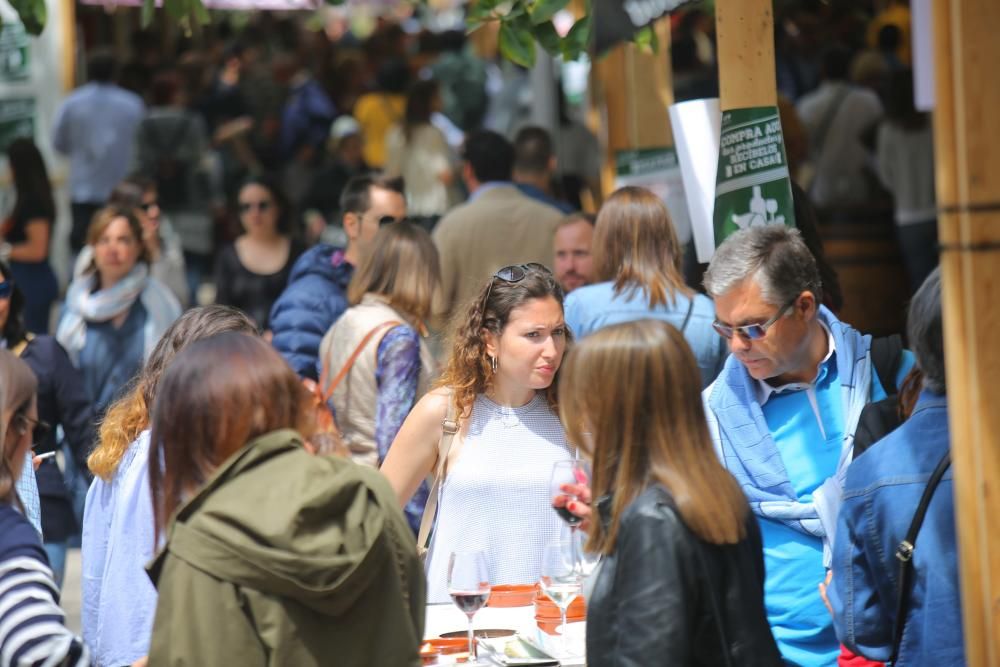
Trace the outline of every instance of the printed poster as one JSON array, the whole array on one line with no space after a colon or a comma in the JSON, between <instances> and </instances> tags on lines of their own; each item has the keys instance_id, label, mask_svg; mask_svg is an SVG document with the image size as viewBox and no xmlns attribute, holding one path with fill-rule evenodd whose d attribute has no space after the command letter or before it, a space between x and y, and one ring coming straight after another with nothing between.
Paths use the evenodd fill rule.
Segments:
<instances>
[{"instance_id":1,"label":"printed poster","mask_svg":"<svg viewBox=\"0 0 1000 667\"><path fill-rule=\"evenodd\" d=\"M795 227L791 186L779 115L776 107L757 107L731 110L722 113L713 220L716 247L734 232L754 226L768 224L782 224Z\"/></svg>"}]
</instances>

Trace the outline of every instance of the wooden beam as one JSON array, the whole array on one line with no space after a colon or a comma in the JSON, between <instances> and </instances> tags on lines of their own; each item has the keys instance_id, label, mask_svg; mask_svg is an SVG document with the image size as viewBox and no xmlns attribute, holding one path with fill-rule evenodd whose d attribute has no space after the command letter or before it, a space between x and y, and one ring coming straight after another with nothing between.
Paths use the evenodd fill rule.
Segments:
<instances>
[{"instance_id":1,"label":"wooden beam","mask_svg":"<svg viewBox=\"0 0 1000 667\"><path fill-rule=\"evenodd\" d=\"M672 147L674 143L669 118L668 108L674 101L671 72L669 63L670 45L670 16L660 19L654 26L659 44L657 53L646 53L631 43L619 45L594 64L598 91L594 101L603 111L603 121L607 150L602 179L602 189L607 196L615 187L615 152L633 149Z\"/></svg>"},{"instance_id":2,"label":"wooden beam","mask_svg":"<svg viewBox=\"0 0 1000 667\"><path fill-rule=\"evenodd\" d=\"M1000 371L1000 349L994 339L1000 320L1000 174L1000 139L992 119L1000 105L1000 86L996 86L996 67L1000 60L1000 41L995 38L1000 24L1000 4L993 0L935 0L933 10L936 100L934 120L940 243L944 249L941 258L948 394L966 654L968 665L985 667L1000 664L1000 514L996 497L1000 489L1000 414L996 401L996 379Z\"/></svg>"},{"instance_id":3,"label":"wooden beam","mask_svg":"<svg viewBox=\"0 0 1000 667\"><path fill-rule=\"evenodd\" d=\"M715 7L716 29L720 84L720 107L723 111L740 108L777 106L772 0L718 0Z\"/></svg>"}]
</instances>

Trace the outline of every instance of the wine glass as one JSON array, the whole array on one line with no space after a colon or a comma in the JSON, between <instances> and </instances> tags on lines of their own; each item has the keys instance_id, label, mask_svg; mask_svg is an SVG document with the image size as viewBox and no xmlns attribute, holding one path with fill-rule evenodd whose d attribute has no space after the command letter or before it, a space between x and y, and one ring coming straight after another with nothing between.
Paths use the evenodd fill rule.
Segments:
<instances>
[{"instance_id":1,"label":"wine glass","mask_svg":"<svg viewBox=\"0 0 1000 667\"><path fill-rule=\"evenodd\" d=\"M576 530L583 520L571 512L567 507L569 503L577 500L577 496L564 490L563 485L570 485L589 484L590 475L586 461L579 459L558 461L554 463L550 480L550 494L553 504L553 508L559 516L571 528L571 538L575 538ZM570 545L573 550L573 564L577 563L578 557L575 552L576 540L570 539Z\"/></svg>"},{"instance_id":2,"label":"wine glass","mask_svg":"<svg viewBox=\"0 0 1000 667\"><path fill-rule=\"evenodd\" d=\"M568 648L566 635L567 613L568 608L580 593L581 589L580 575L574 562L570 559L566 558L566 554L572 552L573 546L560 541L548 545L544 548L542 561L540 585L542 591L559 608L561 615L560 633L562 637L562 648L564 654L568 653Z\"/></svg>"},{"instance_id":3,"label":"wine glass","mask_svg":"<svg viewBox=\"0 0 1000 667\"><path fill-rule=\"evenodd\" d=\"M448 569L448 591L455 604L469 618L468 637L468 661L472 663L475 653L473 619L476 612L485 605L491 593L486 557L482 550L477 551L455 552L451 554Z\"/></svg>"}]
</instances>

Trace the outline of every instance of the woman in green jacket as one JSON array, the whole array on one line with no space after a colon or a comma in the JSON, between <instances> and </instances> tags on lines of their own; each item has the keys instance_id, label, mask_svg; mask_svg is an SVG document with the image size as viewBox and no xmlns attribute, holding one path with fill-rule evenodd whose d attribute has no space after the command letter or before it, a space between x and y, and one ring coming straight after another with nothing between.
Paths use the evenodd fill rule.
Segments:
<instances>
[{"instance_id":1,"label":"woman in green jacket","mask_svg":"<svg viewBox=\"0 0 1000 667\"><path fill-rule=\"evenodd\" d=\"M312 429L312 404L296 375L267 343L245 334L227 333L196 342L180 353L164 376L154 410L149 461L157 535L165 539L165 548L149 568L159 596L149 659L150 665L393 665L420 666L419 647L424 627L425 583L414 540L390 487L378 472L343 459L310 455L302 444Z\"/></svg>"}]
</instances>

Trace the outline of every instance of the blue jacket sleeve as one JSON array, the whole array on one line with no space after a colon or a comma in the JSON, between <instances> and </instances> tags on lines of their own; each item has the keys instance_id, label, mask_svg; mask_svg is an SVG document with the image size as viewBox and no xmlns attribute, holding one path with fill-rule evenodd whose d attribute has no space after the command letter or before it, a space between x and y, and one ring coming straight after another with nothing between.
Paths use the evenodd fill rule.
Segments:
<instances>
[{"instance_id":1,"label":"blue jacket sleeve","mask_svg":"<svg viewBox=\"0 0 1000 667\"><path fill-rule=\"evenodd\" d=\"M346 299L342 293L326 284L314 285L309 276L290 285L276 302L271 311L270 326L273 333L272 344L301 377L318 380L319 344L329 328L347 308ZM315 283L323 283L317 279Z\"/></svg>"}]
</instances>

